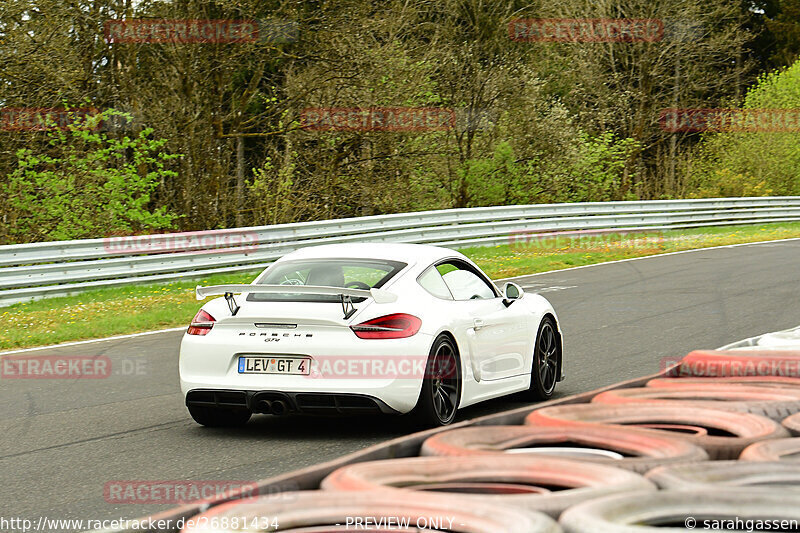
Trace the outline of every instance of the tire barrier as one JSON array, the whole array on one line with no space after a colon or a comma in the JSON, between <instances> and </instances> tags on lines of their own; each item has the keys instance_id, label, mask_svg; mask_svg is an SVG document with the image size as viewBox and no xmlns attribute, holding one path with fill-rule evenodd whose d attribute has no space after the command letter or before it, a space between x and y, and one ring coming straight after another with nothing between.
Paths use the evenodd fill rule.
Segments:
<instances>
[{"instance_id":1,"label":"tire barrier","mask_svg":"<svg viewBox=\"0 0 800 533\"><path fill-rule=\"evenodd\" d=\"M576 505L563 513L560 519L560 524L566 533L647 533L684 532L695 528L699 531L712 529L721 530L788 530L779 528L780 520L800 521L800 508L797 494L766 488L729 488L717 487L714 491L702 490L677 491L667 490L654 493L633 493L613 495ZM719 524L738 524L739 519L743 525L729 526ZM769 528L763 524L769 520ZM755 521L761 521L760 528Z\"/></svg>"},{"instance_id":2,"label":"tire barrier","mask_svg":"<svg viewBox=\"0 0 800 533\"><path fill-rule=\"evenodd\" d=\"M346 466L335 471L322 481L321 488L329 490L374 492L389 487L399 501L409 494L418 494L421 490L434 499L442 494L462 500L460 506L468 508L473 501L506 505L519 509L543 512L556 518L567 508L580 502L612 493L634 491L642 493L656 490L656 486L638 474L612 466L587 463L547 456L504 456L491 455L468 457L418 457L360 463Z\"/></svg>"},{"instance_id":3,"label":"tire barrier","mask_svg":"<svg viewBox=\"0 0 800 533\"><path fill-rule=\"evenodd\" d=\"M719 383L733 385L755 386L762 387L793 388L800 389L800 379L792 377L776 376L759 376L755 377L735 377L713 378L696 378L690 377L668 378L658 378L647 381L646 387L663 388L673 388L698 386L702 386Z\"/></svg>"},{"instance_id":4,"label":"tire barrier","mask_svg":"<svg viewBox=\"0 0 800 533\"><path fill-rule=\"evenodd\" d=\"M758 338L757 345L761 348L784 348L797 349L800 345L800 327L792 329L764 334Z\"/></svg>"},{"instance_id":5,"label":"tire barrier","mask_svg":"<svg viewBox=\"0 0 800 533\"><path fill-rule=\"evenodd\" d=\"M502 457L512 451L517 459L521 459L520 453L526 453L565 456L587 462L599 462L642 473L662 464L705 460L709 457L702 448L675 436L665 435L628 428L597 425L570 425L549 427L509 426L471 427L443 432L428 439L422 444L421 455L438 456L488 456L493 459Z\"/></svg>"},{"instance_id":6,"label":"tire barrier","mask_svg":"<svg viewBox=\"0 0 800 533\"><path fill-rule=\"evenodd\" d=\"M740 521L730 526L730 520L744 520L744 528L786 530L779 520L800 520L800 349L787 348L771 351L753 346L722 351L694 351L662 374L625 382L611 388L554 400L529 412L524 408L459 423L457 428L439 428L390 441L333 461L261 482L258 487L267 491L292 483L292 492L172 509L169 516L188 520L181 533L226 533L249 530L313 533L361 530L384 531L416 531L445 530L455 533L534 532L557 533L657 533L690 529L741 530ZM103 533L135 533L132 528ZM523 425L490 425L517 423L525 416Z\"/></svg>"},{"instance_id":7,"label":"tire barrier","mask_svg":"<svg viewBox=\"0 0 800 533\"><path fill-rule=\"evenodd\" d=\"M525 424L537 427L552 426L562 426L566 424L595 424L599 425L608 424L639 427L676 436L703 448L712 460L736 459L747 446L764 440L787 437L788 433L779 423L763 416L701 407L686 408L653 403L608 405L590 403L548 407L535 410L526 417Z\"/></svg>"},{"instance_id":8,"label":"tire barrier","mask_svg":"<svg viewBox=\"0 0 800 533\"><path fill-rule=\"evenodd\" d=\"M632 403L653 403L689 409L704 407L724 409L761 415L779 421L794 413L800 412L800 389L735 385L720 383L704 385L690 386L676 388L664 388L646 387L609 390L595 396L591 402L614 405Z\"/></svg>"},{"instance_id":9,"label":"tire barrier","mask_svg":"<svg viewBox=\"0 0 800 533\"><path fill-rule=\"evenodd\" d=\"M800 436L800 413L797 413L786 418L782 421L782 425L794 436Z\"/></svg>"},{"instance_id":10,"label":"tire barrier","mask_svg":"<svg viewBox=\"0 0 800 533\"><path fill-rule=\"evenodd\" d=\"M794 437L760 442L747 447L740 456L740 459L744 461L791 461L800 462L800 437Z\"/></svg>"},{"instance_id":11,"label":"tire barrier","mask_svg":"<svg viewBox=\"0 0 800 533\"><path fill-rule=\"evenodd\" d=\"M752 350L722 350L716 351L700 350L691 352L672 368L667 371L667 376L674 377L748 377L771 376L800 378L800 349L773 350L765 349L754 349Z\"/></svg>"},{"instance_id":12,"label":"tire barrier","mask_svg":"<svg viewBox=\"0 0 800 533\"><path fill-rule=\"evenodd\" d=\"M783 462L752 462L731 460L733 461L716 461L664 466L656 468L647 473L645 477L663 489L688 490L697 490L701 489L714 490L719 486L774 486L783 490L795 490L800 491L800 463L794 464Z\"/></svg>"},{"instance_id":13,"label":"tire barrier","mask_svg":"<svg viewBox=\"0 0 800 533\"><path fill-rule=\"evenodd\" d=\"M557 533L561 531L556 522L545 514L493 504L489 505L473 501L466 506L461 498L442 496L434 499L424 494L407 493L401 498L389 491L359 494L356 499L349 493L328 491L303 491L236 501L219 505L189 520L181 533L227 533L235 531L270 531L306 533L319 532L333 533L357 530L414 532L419 531L444 530L456 533Z\"/></svg>"}]
</instances>

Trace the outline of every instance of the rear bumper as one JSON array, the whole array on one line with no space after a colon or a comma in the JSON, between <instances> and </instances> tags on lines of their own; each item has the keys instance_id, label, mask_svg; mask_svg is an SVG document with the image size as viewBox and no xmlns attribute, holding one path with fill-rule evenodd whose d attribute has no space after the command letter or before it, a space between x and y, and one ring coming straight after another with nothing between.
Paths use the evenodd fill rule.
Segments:
<instances>
[{"instance_id":1,"label":"rear bumper","mask_svg":"<svg viewBox=\"0 0 800 533\"><path fill-rule=\"evenodd\" d=\"M188 392L186 396L186 406L215 407L229 409L247 410L254 413L264 412L259 406L259 402L266 400L270 402L283 401L288 407L288 413L309 414L335 414L342 415L375 413L394 414L400 414L397 410L393 409L380 399L368 395L347 393L322 393L302 392L234 390L212 389L196 389Z\"/></svg>"},{"instance_id":2,"label":"rear bumper","mask_svg":"<svg viewBox=\"0 0 800 533\"><path fill-rule=\"evenodd\" d=\"M320 402L331 395L344 398L371 398L385 405L389 412L407 413L415 407L421 390L425 365L432 341L430 336L419 333L408 339L366 340L357 338L348 328L324 328L297 330L302 336L281 337L281 342L265 342L265 338L252 326L245 336L232 328L219 328L215 327L207 336L184 335L181 345L179 367L181 389L185 396L194 391L240 391L251 393L272 391L288 395L293 399L292 406L302 405L302 401L293 400L303 393L301 400L316 397ZM301 356L311 358L311 375L239 374L238 357L246 355L254 355L270 357ZM347 401L332 404L332 410L347 407ZM305 336L310 330L312 337Z\"/></svg>"}]
</instances>

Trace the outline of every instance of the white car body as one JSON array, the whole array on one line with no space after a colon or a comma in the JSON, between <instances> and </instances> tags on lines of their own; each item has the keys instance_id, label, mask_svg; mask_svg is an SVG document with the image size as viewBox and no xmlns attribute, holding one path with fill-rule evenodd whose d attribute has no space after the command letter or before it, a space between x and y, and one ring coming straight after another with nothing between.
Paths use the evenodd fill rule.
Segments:
<instances>
[{"instance_id":1,"label":"white car body","mask_svg":"<svg viewBox=\"0 0 800 533\"><path fill-rule=\"evenodd\" d=\"M354 304L355 313L345 319L342 302L249 301L248 285L198 289L198 299L209 293L240 292L234 298L239 308L234 317L225 297L208 301L201 309L216 319L207 335L183 335L180 351L180 385L188 406L194 403L227 407L245 401L247 409L258 413L254 398L286 398L287 412L346 412L372 408L388 413L409 413L418 402L424 375L405 369L402 374L363 375L353 378L341 374L348 359L386 358L398 363L406 359L417 361L427 359L437 335L448 334L455 342L460 360L461 393L458 407L529 389L538 326L547 314L555 321L560 348L560 326L551 304L541 295L522 293L520 298L509 302L486 275L464 255L452 250L425 245L403 244L336 244L304 248L290 253L268 267L250 286L256 286L280 265L294 261L381 260L401 262L407 264L370 296ZM436 297L420 285L418 279L423 273L436 277L429 268L451 261L460 268L468 264L496 293L491 298L459 300ZM238 371L242 354L269 357L310 356L312 368L331 361L342 367L334 374L322 375L244 374ZM350 326L393 313L406 313L421 319L420 331L406 338L358 338ZM557 381L564 379L559 359ZM452 280L471 276L450 273Z\"/></svg>"}]
</instances>

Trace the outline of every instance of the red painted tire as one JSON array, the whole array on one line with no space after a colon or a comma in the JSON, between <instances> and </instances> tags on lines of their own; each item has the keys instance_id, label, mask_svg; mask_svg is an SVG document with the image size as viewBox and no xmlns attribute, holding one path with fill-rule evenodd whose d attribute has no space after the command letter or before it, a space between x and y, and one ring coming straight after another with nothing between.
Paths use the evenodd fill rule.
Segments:
<instances>
[{"instance_id":1,"label":"red painted tire","mask_svg":"<svg viewBox=\"0 0 800 533\"><path fill-rule=\"evenodd\" d=\"M630 493L614 495L593 500L575 506L562 513L560 524L566 533L648 533L685 532L694 528L698 531L713 529L705 526L704 520L709 519L731 523L748 520L765 522L775 520L800 521L800 508L796 494L765 488L719 488L713 490L661 491L643 494ZM742 531L742 526L736 526L735 531ZM726 529L717 525L716 530Z\"/></svg>"},{"instance_id":2,"label":"red painted tire","mask_svg":"<svg viewBox=\"0 0 800 533\"><path fill-rule=\"evenodd\" d=\"M463 500L462 505L469 506L473 501L511 506L515 508L543 512L556 518L567 508L583 501L612 493L635 490L641 493L656 490L655 485L638 474L615 467L546 456L515 456L494 454L468 457L417 457L359 463L342 467L331 474L320 484L323 489L346 491L374 491L388 488L397 494L397 500L403 500L406 494L419 494L418 490L427 490L426 494L446 493L451 497Z\"/></svg>"},{"instance_id":3,"label":"red painted tire","mask_svg":"<svg viewBox=\"0 0 800 533\"><path fill-rule=\"evenodd\" d=\"M705 385L689 386L678 388L661 388L647 387L610 390L597 395L592 399L592 403L610 404L614 405L632 403L653 403L669 405L679 408L707 407L744 412L766 416L779 421L790 415L800 411L800 390L791 388L757 387L719 383L711 384Z\"/></svg>"},{"instance_id":4,"label":"red painted tire","mask_svg":"<svg viewBox=\"0 0 800 533\"><path fill-rule=\"evenodd\" d=\"M794 436L800 436L800 413L797 413L786 418L782 421L782 425Z\"/></svg>"},{"instance_id":5,"label":"red painted tire","mask_svg":"<svg viewBox=\"0 0 800 533\"><path fill-rule=\"evenodd\" d=\"M714 461L657 467L646 474L647 478L657 484L661 489L692 490L706 489L713 490L720 486L736 487L741 486L773 486L782 490L791 490L800 491L800 463L794 464L786 462L755 462L735 461Z\"/></svg>"},{"instance_id":6,"label":"red painted tire","mask_svg":"<svg viewBox=\"0 0 800 533\"><path fill-rule=\"evenodd\" d=\"M785 437L789 434L777 422L762 416L723 410L694 407L690 409L653 403L608 405L592 403L555 406L538 409L528 414L525 423L536 427L553 426L562 426L566 424L612 424L627 427L632 426L652 428L648 430L663 432L674 435L674 431L668 431L669 427L677 429L682 438L705 449L710 457L715 460L738 458L743 449L751 444L765 440ZM696 429L694 434L684 433L687 427Z\"/></svg>"},{"instance_id":7,"label":"red painted tire","mask_svg":"<svg viewBox=\"0 0 800 533\"><path fill-rule=\"evenodd\" d=\"M800 351L794 350L764 350L694 351L685 356L673 367L667 370L668 377L734 377L783 376L800 377Z\"/></svg>"},{"instance_id":8,"label":"red painted tire","mask_svg":"<svg viewBox=\"0 0 800 533\"><path fill-rule=\"evenodd\" d=\"M460 498L409 493L400 498L390 491L359 494L354 498L352 494L330 491L302 491L235 501L216 506L205 512L188 519L181 533L227 533L235 531L270 531L306 533L321 532L331 533L358 530L385 531L395 530L415 531L418 524L421 530L445 530L457 533L493 533L502 531L516 533L560 533L560 528L552 519L544 514L497 505L488 505L473 501L466 505ZM408 520L409 527L399 528L397 519ZM364 528L364 519L371 519L370 528ZM386 523L389 518L395 520L389 528ZM245 527L231 525L235 519L240 526L244 522ZM382 519L383 524L375 524Z\"/></svg>"},{"instance_id":9,"label":"red painted tire","mask_svg":"<svg viewBox=\"0 0 800 533\"><path fill-rule=\"evenodd\" d=\"M794 437L760 442L747 447L740 456L740 459L744 461L787 461L800 462L800 437Z\"/></svg>"},{"instance_id":10,"label":"red painted tire","mask_svg":"<svg viewBox=\"0 0 800 533\"><path fill-rule=\"evenodd\" d=\"M467 456L490 455L494 457L503 457L506 450L576 444L580 447L601 451L605 450L623 456L611 461L597 453L590 453L584 458L569 457L573 460L599 462L643 473L659 465L668 463L706 460L709 456L702 448L673 436L627 428L596 425L571 425L556 427L507 426L468 427L444 432L429 438L422 444L421 455L448 456Z\"/></svg>"},{"instance_id":11,"label":"red painted tire","mask_svg":"<svg viewBox=\"0 0 800 533\"><path fill-rule=\"evenodd\" d=\"M800 389L800 379L792 377L772 376L764 376L760 377L736 377L714 378L697 378L691 377L669 378L658 378L650 380L646 385L647 387L662 388L671 388L713 384L722 383L720 384L751 386L765 387L794 388Z\"/></svg>"}]
</instances>

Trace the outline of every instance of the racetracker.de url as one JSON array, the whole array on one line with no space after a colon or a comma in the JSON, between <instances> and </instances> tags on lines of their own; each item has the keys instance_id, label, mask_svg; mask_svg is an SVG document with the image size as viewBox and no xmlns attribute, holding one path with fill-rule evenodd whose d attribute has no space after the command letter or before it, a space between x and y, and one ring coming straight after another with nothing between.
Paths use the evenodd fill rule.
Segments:
<instances>
[{"instance_id":1,"label":"racetracker.de url","mask_svg":"<svg viewBox=\"0 0 800 533\"><path fill-rule=\"evenodd\" d=\"M209 528L209 531L216 529L226 529L230 527L245 531L251 530L255 532L278 528L277 518L264 516L260 517L249 516L235 517L208 517L200 516L176 519L154 519L150 518L134 519L119 518L111 519L54 519L43 516L33 519L0 516L0 530L4 533L26 533L35 531L46 533L58 531L116 530L120 529L138 531L179 531L185 528L192 529L198 529ZM213 522L227 518L226 524Z\"/></svg>"}]
</instances>

